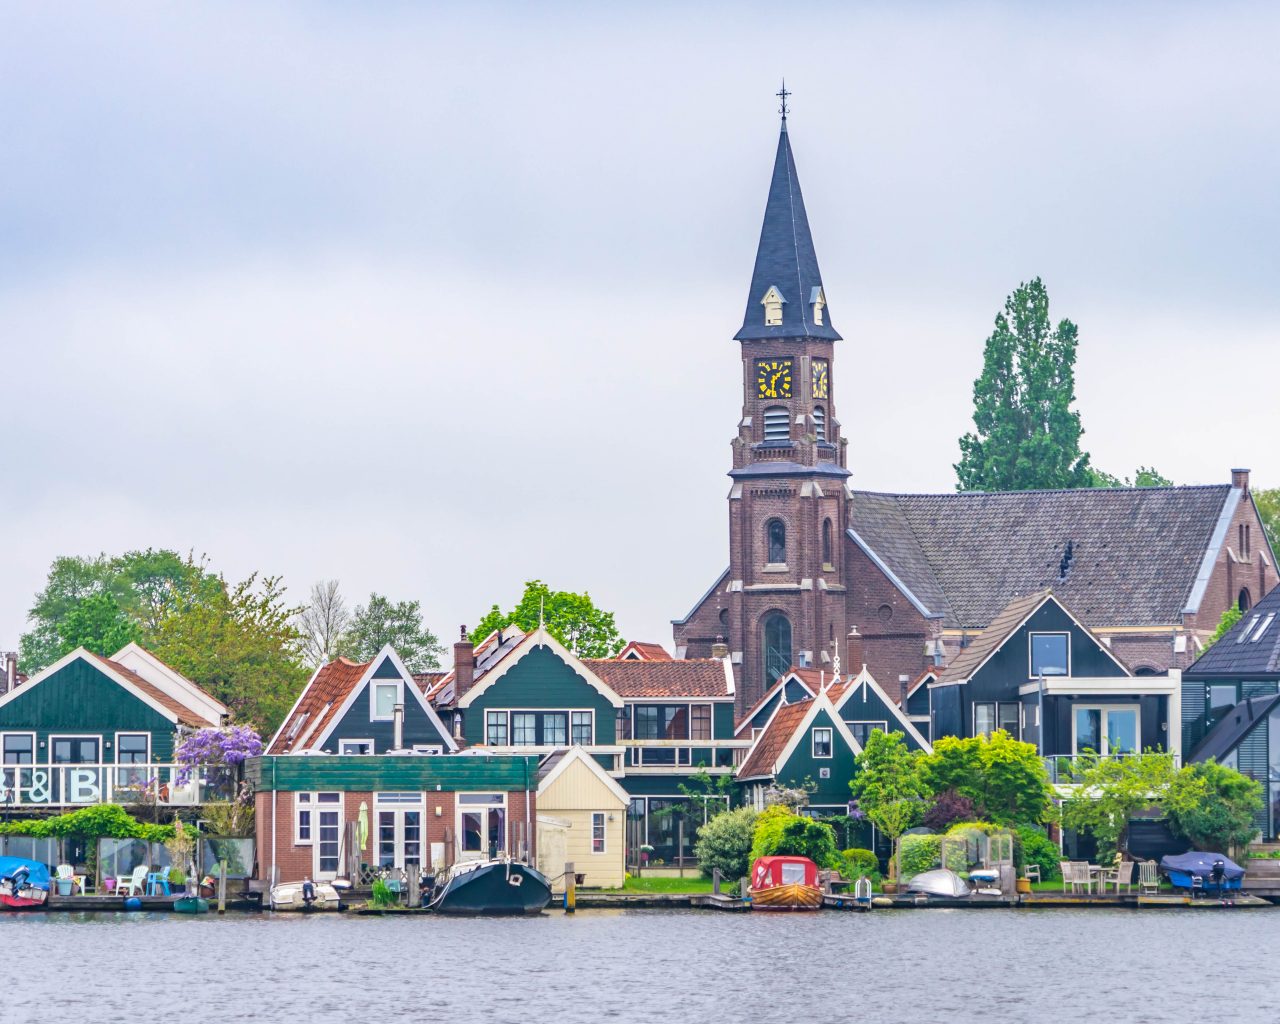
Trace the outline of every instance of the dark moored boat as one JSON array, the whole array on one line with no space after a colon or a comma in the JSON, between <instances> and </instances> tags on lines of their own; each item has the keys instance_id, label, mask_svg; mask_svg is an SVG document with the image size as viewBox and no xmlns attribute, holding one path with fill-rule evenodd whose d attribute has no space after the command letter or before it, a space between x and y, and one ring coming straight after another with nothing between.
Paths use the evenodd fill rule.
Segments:
<instances>
[{"instance_id":1,"label":"dark moored boat","mask_svg":"<svg viewBox=\"0 0 1280 1024\"><path fill-rule=\"evenodd\" d=\"M467 915L504 915L537 914L549 905L551 897L550 884L544 875L527 865L515 861L495 860L460 862L437 878L427 904L428 908L439 913Z\"/></svg>"},{"instance_id":2,"label":"dark moored boat","mask_svg":"<svg viewBox=\"0 0 1280 1024\"><path fill-rule=\"evenodd\" d=\"M49 897L50 879L48 867L42 863L15 857L0 857L0 905L8 909L28 909L44 907Z\"/></svg>"},{"instance_id":3,"label":"dark moored boat","mask_svg":"<svg viewBox=\"0 0 1280 1024\"><path fill-rule=\"evenodd\" d=\"M1245 873L1244 869L1222 853L1213 852L1192 851L1179 855L1167 855L1160 860L1160 867L1168 876L1173 885L1192 891L1215 891L1219 893L1241 890Z\"/></svg>"}]
</instances>

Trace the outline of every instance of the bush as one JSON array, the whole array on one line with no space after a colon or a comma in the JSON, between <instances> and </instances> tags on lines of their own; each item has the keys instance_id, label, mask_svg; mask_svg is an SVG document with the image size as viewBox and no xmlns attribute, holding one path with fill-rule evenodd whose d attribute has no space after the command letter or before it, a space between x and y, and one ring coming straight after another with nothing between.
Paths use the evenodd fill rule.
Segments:
<instances>
[{"instance_id":1,"label":"bush","mask_svg":"<svg viewBox=\"0 0 1280 1024\"><path fill-rule=\"evenodd\" d=\"M775 806L767 809L757 817L749 858L752 862L760 856L783 855L808 857L822 868L839 868L840 862L836 847L834 830L823 822L800 816L781 806Z\"/></svg>"},{"instance_id":2,"label":"bush","mask_svg":"<svg viewBox=\"0 0 1280 1024\"><path fill-rule=\"evenodd\" d=\"M1032 826L1020 826L1017 831L1023 855L1024 864L1035 864L1039 866L1042 881L1057 880L1060 876L1059 865L1062 855L1057 845L1039 828Z\"/></svg>"},{"instance_id":3,"label":"bush","mask_svg":"<svg viewBox=\"0 0 1280 1024\"><path fill-rule=\"evenodd\" d=\"M703 875L709 879L717 867L725 880L737 880L749 874L754 831L758 815L749 807L741 807L735 810L723 812L714 816L698 830L694 851Z\"/></svg>"},{"instance_id":4,"label":"bush","mask_svg":"<svg viewBox=\"0 0 1280 1024\"><path fill-rule=\"evenodd\" d=\"M386 908L395 906L398 902L398 897L385 880L378 879L373 882L371 894L370 905L376 908Z\"/></svg>"},{"instance_id":5,"label":"bush","mask_svg":"<svg viewBox=\"0 0 1280 1024\"><path fill-rule=\"evenodd\" d=\"M864 876L874 879L879 876L879 862L873 851L860 848L850 848L842 851L840 855L842 861L841 874L845 879L854 880Z\"/></svg>"},{"instance_id":6,"label":"bush","mask_svg":"<svg viewBox=\"0 0 1280 1024\"><path fill-rule=\"evenodd\" d=\"M76 837L90 839L104 838L141 839L150 842L166 842L173 839L175 832L174 825L159 825L140 822L128 814L121 806L114 804L99 804L57 816L43 819L29 819L0 823L0 835L19 835L37 838L61 838Z\"/></svg>"},{"instance_id":7,"label":"bush","mask_svg":"<svg viewBox=\"0 0 1280 1024\"><path fill-rule=\"evenodd\" d=\"M1253 816L1265 809L1262 784L1229 767L1209 761L1183 767L1176 775L1168 791L1165 808L1171 828L1196 848L1227 853L1250 842L1258 832Z\"/></svg>"},{"instance_id":8,"label":"bush","mask_svg":"<svg viewBox=\"0 0 1280 1024\"><path fill-rule=\"evenodd\" d=\"M975 816L974 802L951 788L938 794L929 810L924 814L923 825L936 831L945 830L954 823L973 820Z\"/></svg>"}]
</instances>

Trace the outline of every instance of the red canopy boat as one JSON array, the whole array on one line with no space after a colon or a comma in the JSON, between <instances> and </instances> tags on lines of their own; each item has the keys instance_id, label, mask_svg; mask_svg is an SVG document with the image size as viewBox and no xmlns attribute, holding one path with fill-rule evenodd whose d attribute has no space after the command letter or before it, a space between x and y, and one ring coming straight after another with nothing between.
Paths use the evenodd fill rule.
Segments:
<instances>
[{"instance_id":1,"label":"red canopy boat","mask_svg":"<svg viewBox=\"0 0 1280 1024\"><path fill-rule=\"evenodd\" d=\"M793 856L769 856L758 858L753 864L749 891L753 909L770 910L815 910L822 908L822 892L819 886L817 865L809 858Z\"/></svg>"}]
</instances>

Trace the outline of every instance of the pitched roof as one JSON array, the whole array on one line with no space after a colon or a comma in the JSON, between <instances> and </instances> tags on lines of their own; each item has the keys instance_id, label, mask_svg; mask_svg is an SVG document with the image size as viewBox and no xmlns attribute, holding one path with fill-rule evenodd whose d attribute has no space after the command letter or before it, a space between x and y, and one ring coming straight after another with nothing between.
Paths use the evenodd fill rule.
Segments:
<instances>
[{"instance_id":1,"label":"pitched roof","mask_svg":"<svg viewBox=\"0 0 1280 1024\"><path fill-rule=\"evenodd\" d=\"M1177 622L1196 595L1202 568L1210 561L1222 539L1221 523L1242 492L1225 485L909 495L852 492L851 534L917 601L925 613L941 617L947 627L985 627L993 621L1008 594L1027 594L1051 586L1086 624L1165 624Z\"/></svg>"},{"instance_id":2,"label":"pitched roof","mask_svg":"<svg viewBox=\"0 0 1280 1024\"><path fill-rule=\"evenodd\" d=\"M526 635L518 626L509 625L491 633L474 646L475 667L473 677L473 685L525 639ZM426 691L426 696L432 703L444 706L452 705L456 699L454 684L455 678L455 668L451 668L432 683L431 688Z\"/></svg>"},{"instance_id":3,"label":"pitched roof","mask_svg":"<svg viewBox=\"0 0 1280 1024\"><path fill-rule=\"evenodd\" d=\"M124 666L92 652L84 651L88 658L99 663L126 679L132 685L142 692L153 702L160 705L175 715L179 723L197 728L207 727L212 724L208 718L175 699L135 672Z\"/></svg>"},{"instance_id":4,"label":"pitched roof","mask_svg":"<svg viewBox=\"0 0 1280 1024\"><path fill-rule=\"evenodd\" d=\"M1013 599L992 620L989 626L963 649L958 654L945 669L938 681L945 683L968 680L986 660L1001 647L1026 619L1052 595L1048 589Z\"/></svg>"},{"instance_id":5,"label":"pitched roof","mask_svg":"<svg viewBox=\"0 0 1280 1024\"><path fill-rule=\"evenodd\" d=\"M776 762L786 748L792 736L802 723L814 702L809 699L787 704L783 704L778 707L762 734L751 748L748 756L736 773L739 779L745 779L773 775Z\"/></svg>"},{"instance_id":6,"label":"pitched roof","mask_svg":"<svg viewBox=\"0 0 1280 1024\"><path fill-rule=\"evenodd\" d=\"M822 326L813 323L813 299L822 282L785 121L782 125L742 328L735 336L736 340L807 337L837 340L841 337L831 324L830 307L825 308ZM784 299L782 323L776 326L765 326L765 311L761 301L770 287L776 287Z\"/></svg>"},{"instance_id":7,"label":"pitched roof","mask_svg":"<svg viewBox=\"0 0 1280 1024\"><path fill-rule=\"evenodd\" d=\"M1280 586L1274 588L1241 617L1240 621L1202 654L1183 674L1184 678L1206 675L1221 676L1265 676L1280 673Z\"/></svg>"},{"instance_id":8,"label":"pitched roof","mask_svg":"<svg viewBox=\"0 0 1280 1024\"><path fill-rule=\"evenodd\" d=\"M762 695L745 714L738 718L735 723L735 738L744 728L766 704L779 696L779 692L785 690L792 673L795 669L781 675L768 687ZM807 688L812 697L817 691L817 686L811 686L802 677L796 676L803 687Z\"/></svg>"},{"instance_id":9,"label":"pitched roof","mask_svg":"<svg viewBox=\"0 0 1280 1024\"><path fill-rule=\"evenodd\" d=\"M673 660L672 657L661 644L637 641L629 641L617 656L620 660L627 659L651 661L658 660Z\"/></svg>"},{"instance_id":10,"label":"pitched roof","mask_svg":"<svg viewBox=\"0 0 1280 1024\"><path fill-rule=\"evenodd\" d=\"M656 661L601 659L583 659L583 664L617 694L623 698L670 697L723 698L734 696L729 681L731 674L722 658Z\"/></svg>"},{"instance_id":11,"label":"pitched roof","mask_svg":"<svg viewBox=\"0 0 1280 1024\"><path fill-rule=\"evenodd\" d=\"M357 664L345 658L339 658L322 666L312 678L292 710L273 738L267 750L267 754L284 754L304 746L306 738L320 734L339 712L344 702L363 677L372 662Z\"/></svg>"},{"instance_id":12,"label":"pitched roof","mask_svg":"<svg viewBox=\"0 0 1280 1024\"><path fill-rule=\"evenodd\" d=\"M1219 760L1237 746L1242 739L1267 717L1280 700L1280 695L1272 694L1247 699L1241 702L1218 722L1193 750L1188 758L1189 763L1205 761L1210 759Z\"/></svg>"}]
</instances>

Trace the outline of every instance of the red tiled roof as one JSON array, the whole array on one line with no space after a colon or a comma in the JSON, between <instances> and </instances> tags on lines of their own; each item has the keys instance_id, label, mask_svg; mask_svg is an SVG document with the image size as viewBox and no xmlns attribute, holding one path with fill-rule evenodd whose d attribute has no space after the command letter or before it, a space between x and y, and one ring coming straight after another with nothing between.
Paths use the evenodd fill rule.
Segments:
<instances>
[{"instance_id":1,"label":"red tiled roof","mask_svg":"<svg viewBox=\"0 0 1280 1024\"><path fill-rule=\"evenodd\" d=\"M491 633L474 647L475 670L473 677L473 685L498 664L528 636L518 626L510 625ZM456 671L452 668L438 678L426 693L427 700L436 705L450 705L457 699L453 689Z\"/></svg>"},{"instance_id":2,"label":"red tiled roof","mask_svg":"<svg viewBox=\"0 0 1280 1024\"><path fill-rule=\"evenodd\" d=\"M189 708L164 692L150 682L124 666L91 652L86 652L90 658L100 663L124 678L137 689L143 692L150 699L175 715L181 724L199 728L207 727L212 724L206 717Z\"/></svg>"},{"instance_id":3,"label":"red tiled roof","mask_svg":"<svg viewBox=\"0 0 1280 1024\"><path fill-rule=\"evenodd\" d=\"M426 671L428 672L413 673L412 677L420 692L428 696L434 688L449 674L444 671Z\"/></svg>"},{"instance_id":4,"label":"red tiled roof","mask_svg":"<svg viewBox=\"0 0 1280 1024\"><path fill-rule=\"evenodd\" d=\"M659 644L639 641L630 641L617 656L618 660L626 659L630 655L636 655L636 660L651 661L667 661L674 660L664 647Z\"/></svg>"},{"instance_id":5,"label":"red tiled roof","mask_svg":"<svg viewBox=\"0 0 1280 1024\"><path fill-rule=\"evenodd\" d=\"M266 753L271 754L285 754L297 749L300 739L309 733L311 737L318 736L331 721L366 671L371 663L356 664L343 657L322 667L307 686L293 711L277 733Z\"/></svg>"},{"instance_id":6,"label":"red tiled roof","mask_svg":"<svg viewBox=\"0 0 1280 1024\"><path fill-rule=\"evenodd\" d=\"M583 664L616 693L623 698L660 697L731 697L727 682L725 665L721 659L694 659L654 661L606 659L584 659Z\"/></svg>"},{"instance_id":7,"label":"red tiled roof","mask_svg":"<svg viewBox=\"0 0 1280 1024\"><path fill-rule=\"evenodd\" d=\"M779 706L762 734L751 749L747 758L737 772L738 779L772 775L776 762L813 704L812 699Z\"/></svg>"}]
</instances>

